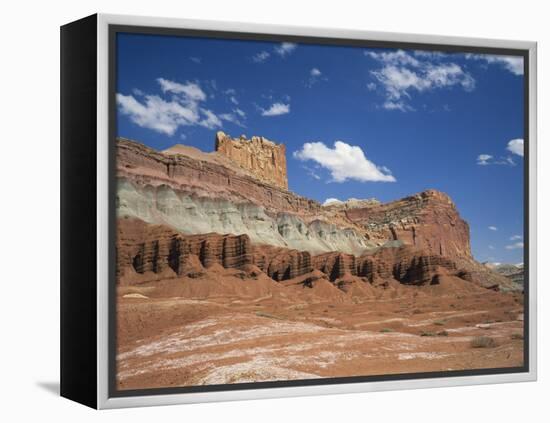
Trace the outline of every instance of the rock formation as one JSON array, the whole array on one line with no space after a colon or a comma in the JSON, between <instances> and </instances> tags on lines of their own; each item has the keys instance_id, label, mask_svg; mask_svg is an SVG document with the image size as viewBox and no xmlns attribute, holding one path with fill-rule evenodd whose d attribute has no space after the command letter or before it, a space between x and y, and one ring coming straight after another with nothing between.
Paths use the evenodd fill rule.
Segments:
<instances>
[{"instance_id":1,"label":"rock formation","mask_svg":"<svg viewBox=\"0 0 550 423\"><path fill-rule=\"evenodd\" d=\"M230 268L251 262L275 280L285 280L318 268L333 280L347 273L372 280L392 278L402 283L417 284L432 281L441 269L459 274L462 278L491 289L516 289L518 285L475 261L470 252L469 228L448 196L432 189L387 204L373 200L351 200L326 206L286 190L286 164L284 158L284 148L262 138L234 140L220 132L216 138L217 152L205 153L192 147L177 145L161 153L135 142L124 139L117 139L117 213L119 217L133 217L153 225L158 224L172 228L173 232L164 242L161 237L151 237L158 241L137 246L129 257L122 257L121 266L129 259L138 275L150 272L161 274L169 269L179 274L189 267L210 266L213 262Z\"/></svg>"},{"instance_id":2,"label":"rock formation","mask_svg":"<svg viewBox=\"0 0 550 423\"><path fill-rule=\"evenodd\" d=\"M440 255L452 258L471 258L469 234L469 226L460 216L452 200L444 193L434 190L428 190L421 193L392 202L364 208L356 208L348 209L343 212L350 220L365 227L367 233L370 239L399 240L408 245L424 249L433 255Z\"/></svg>"},{"instance_id":3,"label":"rock formation","mask_svg":"<svg viewBox=\"0 0 550 423\"><path fill-rule=\"evenodd\" d=\"M239 166L249 171L261 181L268 184L284 189L288 189L287 171L286 164L286 149L284 144L277 144L263 137L253 136L250 140L243 136L238 139L232 138L221 131L216 133L215 151L227 157Z\"/></svg>"},{"instance_id":4,"label":"rock formation","mask_svg":"<svg viewBox=\"0 0 550 423\"><path fill-rule=\"evenodd\" d=\"M445 257L428 255L413 247L381 248L373 253L357 257L353 255L335 252L314 256L310 252L265 245L253 245L248 236L210 233L199 235L183 235L166 226L160 225L150 225L135 218L122 218L117 221L118 244L117 257L118 273L121 279L131 282L143 282L162 278L196 274L203 268L209 268L217 265L227 269L246 269L248 265L253 265L274 280L279 282L296 278L316 270L321 272L331 281L339 280L347 275L363 277L372 282L393 280L409 285L437 284L439 276L451 274L469 280L468 273L463 270L457 270L455 262Z\"/></svg>"}]
</instances>

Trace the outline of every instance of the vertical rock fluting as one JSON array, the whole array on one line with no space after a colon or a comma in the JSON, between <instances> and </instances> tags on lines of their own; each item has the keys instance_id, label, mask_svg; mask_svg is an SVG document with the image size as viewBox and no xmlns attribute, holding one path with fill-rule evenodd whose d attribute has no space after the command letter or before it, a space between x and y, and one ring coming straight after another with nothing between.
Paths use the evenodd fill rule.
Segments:
<instances>
[{"instance_id":1,"label":"vertical rock fluting","mask_svg":"<svg viewBox=\"0 0 550 423\"><path fill-rule=\"evenodd\" d=\"M349 254L334 252L312 256L310 252L266 245L252 245L247 235L222 235L214 233L199 235L184 235L162 225L151 225L136 219L118 219L118 238L117 259L119 279L130 269L131 273L141 275L140 281L159 279L152 274L160 274L169 277L164 271L171 269L173 275L184 275L217 265L226 268L244 269L249 265L255 265L272 279L279 281L289 280L316 270L323 272L329 280L336 281L348 275L363 277L370 281L394 279L404 284L417 285L437 283L437 275L451 273L462 277L454 261L444 256L427 254L421 250L408 246L382 248L371 254L359 257Z\"/></svg>"},{"instance_id":2,"label":"vertical rock fluting","mask_svg":"<svg viewBox=\"0 0 550 423\"><path fill-rule=\"evenodd\" d=\"M253 263L261 270L274 280L279 281L290 279L308 273L312 271L312 258L309 252L293 250L279 247L267 246L263 245L254 249Z\"/></svg>"},{"instance_id":3,"label":"vertical rock fluting","mask_svg":"<svg viewBox=\"0 0 550 423\"><path fill-rule=\"evenodd\" d=\"M246 139L244 136L238 139L232 138L220 130L216 135L215 148L216 152L227 157L235 163L250 172L263 182L273 185L283 189L288 189L288 185L286 163L286 148L284 144L277 144L263 137L254 136L250 139Z\"/></svg>"}]
</instances>

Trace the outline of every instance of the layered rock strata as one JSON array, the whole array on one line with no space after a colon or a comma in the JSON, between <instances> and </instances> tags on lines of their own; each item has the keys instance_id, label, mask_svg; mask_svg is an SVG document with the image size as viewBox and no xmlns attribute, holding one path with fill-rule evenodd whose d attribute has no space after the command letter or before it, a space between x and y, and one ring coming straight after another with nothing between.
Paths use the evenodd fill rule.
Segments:
<instances>
[{"instance_id":1,"label":"layered rock strata","mask_svg":"<svg viewBox=\"0 0 550 423\"><path fill-rule=\"evenodd\" d=\"M380 248L376 252L358 257L350 254L338 253L328 253L315 256L308 252L265 245L253 245L247 235L224 235L212 233L200 235L184 235L162 225L150 225L138 219L118 219L118 243L117 260L119 277L131 278L131 274L146 275L137 279L141 282L167 277L173 277L192 274L203 268L209 268L216 265L226 268L245 269L251 264L277 282L295 278L317 270L326 275L327 279L335 281L347 275L363 277L372 283L381 280L394 280L410 285L437 284L438 276L450 274L461 277L467 273L457 269L456 264L447 257L426 255L420 250L407 246Z\"/></svg>"},{"instance_id":2,"label":"layered rock strata","mask_svg":"<svg viewBox=\"0 0 550 423\"><path fill-rule=\"evenodd\" d=\"M284 189L288 189L288 185L286 163L286 149L284 144L278 144L263 137L253 136L250 140L243 136L238 139L232 138L221 131L216 134L215 151L227 157L239 166L250 172L262 182Z\"/></svg>"}]
</instances>

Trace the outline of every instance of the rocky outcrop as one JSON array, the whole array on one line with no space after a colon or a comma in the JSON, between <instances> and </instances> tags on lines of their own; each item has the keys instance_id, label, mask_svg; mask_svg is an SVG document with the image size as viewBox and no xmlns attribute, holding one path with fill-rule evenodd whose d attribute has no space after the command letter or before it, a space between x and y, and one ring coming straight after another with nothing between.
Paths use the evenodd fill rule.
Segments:
<instances>
[{"instance_id":1,"label":"rocky outcrop","mask_svg":"<svg viewBox=\"0 0 550 423\"><path fill-rule=\"evenodd\" d=\"M352 255L339 253L328 253L313 257L313 267L327 274L332 281L341 278L347 274L364 277L373 282L377 280L388 280L393 279L401 283L411 285L419 285L435 283L438 275L452 273L456 273L457 267L453 261L446 257L435 255L427 255L420 250L407 246L380 248L374 253L357 257Z\"/></svg>"},{"instance_id":2,"label":"rocky outcrop","mask_svg":"<svg viewBox=\"0 0 550 423\"><path fill-rule=\"evenodd\" d=\"M215 198L195 195L189 192L176 190L168 185L146 185L123 178L118 181L117 198L117 215L138 218L149 223L167 225L185 234L204 234L209 232L239 234L247 234L254 243L271 245L319 253L329 251L341 251L360 255L365 251L376 246L360 233L358 229L342 228L328 222L319 220L308 221L300 215L286 212L270 212L260 205L248 201L235 202L222 198Z\"/></svg>"},{"instance_id":3,"label":"rocky outcrop","mask_svg":"<svg viewBox=\"0 0 550 423\"><path fill-rule=\"evenodd\" d=\"M202 267L208 268L217 265L227 268L240 268L253 263L253 252L249 237L245 235L222 235L213 233L201 235L183 235L163 225L149 225L142 221L135 219L117 219L117 274L121 277L134 272L141 275L148 273L163 276L169 275L176 276L192 273ZM149 279L156 279L156 276L150 276ZM141 282L147 279L138 278Z\"/></svg>"},{"instance_id":4,"label":"rocky outcrop","mask_svg":"<svg viewBox=\"0 0 550 423\"><path fill-rule=\"evenodd\" d=\"M277 281L281 281L291 279L303 275L312 271L312 258L310 253L306 251L299 251L265 245L254 247L253 263L271 278Z\"/></svg>"},{"instance_id":5,"label":"rocky outcrop","mask_svg":"<svg viewBox=\"0 0 550 423\"><path fill-rule=\"evenodd\" d=\"M224 155L239 166L250 172L261 181L268 184L273 185L286 190L288 186L286 162L286 149L284 144L278 144L263 137L253 136L250 140L243 136L238 139L232 138L220 130L216 135L215 149L217 153Z\"/></svg>"},{"instance_id":6,"label":"rocky outcrop","mask_svg":"<svg viewBox=\"0 0 550 423\"><path fill-rule=\"evenodd\" d=\"M123 138L117 138L117 177L145 190L163 185L172 189L176 194L185 193L200 197L213 198L230 201L234 203L250 202L260 205L270 212L286 212L302 214L315 214L321 210L321 205L316 201L299 196L285 189L261 181L252 174L218 153L204 153L192 148L178 148L163 154L139 143Z\"/></svg>"},{"instance_id":7,"label":"rocky outcrop","mask_svg":"<svg viewBox=\"0 0 550 423\"><path fill-rule=\"evenodd\" d=\"M336 281L348 275L364 277L371 282L394 280L411 285L436 284L439 276L451 273L460 277L464 276L465 272L457 270L455 263L450 259L440 256L423 255L421 251L407 246L381 248L374 253L358 257L350 254L336 253L329 253L313 256L309 252L266 245L252 245L247 235L224 235L213 233L198 235L184 235L162 225L150 225L137 219L125 218L118 220L117 226L118 240L117 261L119 278L130 283L137 281L141 282L185 275L192 276L203 269L218 266L235 269L246 269L250 264L276 281L284 281L304 275L316 270L322 272L330 281Z\"/></svg>"},{"instance_id":8,"label":"rocky outcrop","mask_svg":"<svg viewBox=\"0 0 550 423\"><path fill-rule=\"evenodd\" d=\"M372 240L399 240L408 245L422 249L431 255L445 256L451 258L471 258L469 231L469 226L460 216L450 197L443 193L435 190L428 190L421 193L392 202L368 207L347 209L343 212L348 219L364 227L368 237Z\"/></svg>"}]
</instances>

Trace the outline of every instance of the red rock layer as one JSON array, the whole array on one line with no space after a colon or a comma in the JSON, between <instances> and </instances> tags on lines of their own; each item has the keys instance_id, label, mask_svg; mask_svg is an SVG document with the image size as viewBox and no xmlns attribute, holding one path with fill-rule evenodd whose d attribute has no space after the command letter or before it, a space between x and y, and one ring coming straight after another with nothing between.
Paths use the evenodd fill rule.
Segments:
<instances>
[{"instance_id":1,"label":"red rock layer","mask_svg":"<svg viewBox=\"0 0 550 423\"><path fill-rule=\"evenodd\" d=\"M470 275L462 270L457 272L457 265L450 259L442 256L426 254L421 250L406 246L380 249L373 254L357 257L353 255L340 253L329 253L313 256L308 252L264 245L252 246L248 235L222 235L213 233L201 235L183 235L163 225L150 225L137 219L118 219L118 240L117 261L119 278L127 274L129 269L138 274L154 273L159 274L170 268L176 275L188 274L216 265L226 268L244 269L248 265L254 265L274 280L281 281L292 279L306 274L316 269L324 273L332 281L340 279L346 275L365 277L371 281L394 279L402 283L415 285L436 283L439 276L451 273L466 279Z\"/></svg>"},{"instance_id":2,"label":"red rock layer","mask_svg":"<svg viewBox=\"0 0 550 423\"><path fill-rule=\"evenodd\" d=\"M343 211L348 219L363 226L366 230L366 234L372 239L380 239L399 240L406 244L422 249L433 255L444 256L452 258L471 258L469 231L469 226L460 216L454 204L446 194L435 190L430 190L392 202L364 208L354 208Z\"/></svg>"},{"instance_id":3,"label":"red rock layer","mask_svg":"<svg viewBox=\"0 0 550 423\"><path fill-rule=\"evenodd\" d=\"M162 185L167 185L177 191L192 192L197 195L201 196L222 198L238 202L246 201L261 205L274 212L318 213L322 206L317 202L297 195L287 190L262 181L226 166L221 165L212 161L200 160L180 154L176 155L164 154L138 143L121 138L117 139L117 177L126 178L136 184L157 186Z\"/></svg>"}]
</instances>

